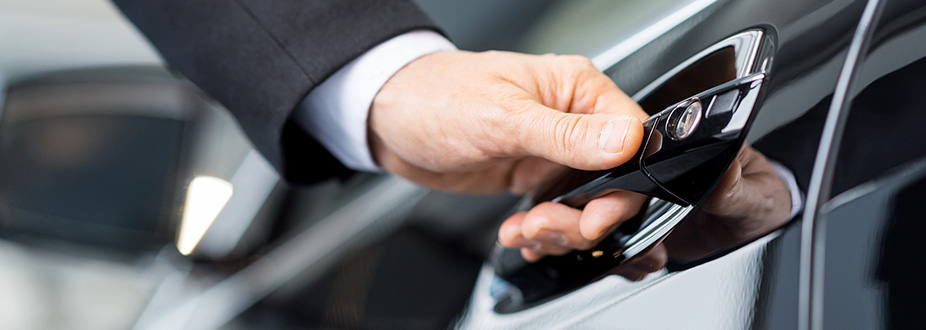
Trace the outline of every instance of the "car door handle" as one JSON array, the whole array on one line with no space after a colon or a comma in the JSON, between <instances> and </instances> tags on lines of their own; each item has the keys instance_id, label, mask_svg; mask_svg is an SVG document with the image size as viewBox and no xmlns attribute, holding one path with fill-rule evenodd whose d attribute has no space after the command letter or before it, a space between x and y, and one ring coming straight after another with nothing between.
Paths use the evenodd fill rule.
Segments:
<instances>
[{"instance_id":1,"label":"car door handle","mask_svg":"<svg viewBox=\"0 0 926 330\"><path fill-rule=\"evenodd\" d=\"M749 56L737 53L730 64L737 72L733 79L671 105L645 120L643 142L637 153L626 163L610 170L598 171L563 170L544 182L523 200L521 209L526 210L542 202L551 201L582 209L590 200L617 190L626 190L641 193L652 197L648 206L589 251L573 251L563 256L547 256L534 263L525 262L517 249L499 248L493 253L492 261L496 275L516 288L518 292L495 305L498 312L519 310L580 287L605 275L615 267L645 253L659 242L694 209L706 200L736 156L754 119L770 62L767 40L761 30L749 30L714 45L681 65L690 65L725 49L738 47ZM677 67L666 74L671 75L686 71ZM668 83L671 79L660 78L657 82Z\"/></svg>"}]
</instances>

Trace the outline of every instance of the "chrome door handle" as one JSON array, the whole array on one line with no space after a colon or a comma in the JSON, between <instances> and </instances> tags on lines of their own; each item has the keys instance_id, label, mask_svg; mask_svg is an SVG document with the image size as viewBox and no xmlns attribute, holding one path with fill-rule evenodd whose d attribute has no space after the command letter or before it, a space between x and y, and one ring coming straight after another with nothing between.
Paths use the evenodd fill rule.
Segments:
<instances>
[{"instance_id":1,"label":"chrome door handle","mask_svg":"<svg viewBox=\"0 0 926 330\"><path fill-rule=\"evenodd\" d=\"M731 80L673 104L644 121L644 138L641 147L631 160L621 166L605 171L563 170L543 183L522 201L521 209L526 210L542 202L554 201L580 209L593 199L619 189L638 192L654 198L634 219L625 223L594 248L584 251L574 251L562 256L549 256L533 263L524 262L517 249L497 248L492 260L496 275L516 287L519 292L498 303L495 309L500 312L516 311L539 303L582 286L605 275L614 268L648 251L659 242L696 207L705 201L737 154L755 115L771 59L768 40L761 30L748 30L718 43L678 66L643 90L653 94L661 84L672 84L672 76L688 70L700 60L731 49L735 50L732 65L737 71Z\"/></svg>"}]
</instances>

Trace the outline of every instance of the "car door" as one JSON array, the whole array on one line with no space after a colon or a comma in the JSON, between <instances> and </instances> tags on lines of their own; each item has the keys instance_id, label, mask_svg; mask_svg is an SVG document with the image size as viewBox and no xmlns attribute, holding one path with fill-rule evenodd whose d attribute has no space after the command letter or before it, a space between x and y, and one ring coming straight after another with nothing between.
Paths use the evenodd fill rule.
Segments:
<instances>
[{"instance_id":1,"label":"car door","mask_svg":"<svg viewBox=\"0 0 926 330\"><path fill-rule=\"evenodd\" d=\"M604 328L789 329L811 324L808 320L813 311L801 302L814 287L800 284L808 277L801 265L808 260L801 252L814 244L804 238L817 222L812 220L819 210L812 208L813 214L808 217L796 214L790 222L779 230L738 243L718 246L693 262L673 263L670 256L669 266L637 282L601 274L579 288L558 293L542 302L522 309L499 311L497 307L508 291L519 290L488 266L484 267L466 315L459 326L475 328L543 327L564 328ZM644 91L658 77L690 59L693 55L730 36L756 27L774 37L764 101L756 105L759 112L746 142L767 157L789 170L798 188L792 194L820 194L819 190L809 191L816 166L825 166L816 161L817 150L830 151L833 139L821 139L826 121L842 112L829 109L844 102L839 96L837 82L841 79L853 79L843 71L868 1L774 2L713 2L655 40L605 70L619 86L630 93ZM724 69L716 63L706 63L707 70L681 70L689 74L665 106L716 85L710 75ZM657 90L635 95L647 111L662 110L657 106L645 106L652 101L644 97L669 92Z\"/></svg>"}]
</instances>

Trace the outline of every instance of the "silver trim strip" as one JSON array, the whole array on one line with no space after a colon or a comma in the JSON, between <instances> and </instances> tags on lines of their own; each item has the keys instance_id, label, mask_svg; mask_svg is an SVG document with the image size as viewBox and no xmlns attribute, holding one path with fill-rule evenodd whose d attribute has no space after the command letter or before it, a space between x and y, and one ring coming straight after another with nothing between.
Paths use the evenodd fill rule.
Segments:
<instances>
[{"instance_id":1,"label":"silver trim strip","mask_svg":"<svg viewBox=\"0 0 926 330\"><path fill-rule=\"evenodd\" d=\"M840 143L851 105L849 94L856 83L855 78L864 59L866 50L871 38L871 27L876 26L883 4L878 0L869 0L865 8L855 31L840 73L823 129L809 185L805 210L802 220L800 259L798 325L800 330L823 329L823 284L826 218L822 216L825 203L830 199L831 185Z\"/></svg>"},{"instance_id":2,"label":"silver trim strip","mask_svg":"<svg viewBox=\"0 0 926 330\"><path fill-rule=\"evenodd\" d=\"M692 206L682 206L670 203L669 209L663 213L649 225L644 226L641 230L626 243L627 248L622 253L625 258L629 259L651 247L661 239L694 209Z\"/></svg>"},{"instance_id":3,"label":"silver trim strip","mask_svg":"<svg viewBox=\"0 0 926 330\"><path fill-rule=\"evenodd\" d=\"M0 123L4 122L3 121L3 116L4 110L6 106L6 100L5 102L7 89L5 77L1 74L0 75Z\"/></svg>"}]
</instances>

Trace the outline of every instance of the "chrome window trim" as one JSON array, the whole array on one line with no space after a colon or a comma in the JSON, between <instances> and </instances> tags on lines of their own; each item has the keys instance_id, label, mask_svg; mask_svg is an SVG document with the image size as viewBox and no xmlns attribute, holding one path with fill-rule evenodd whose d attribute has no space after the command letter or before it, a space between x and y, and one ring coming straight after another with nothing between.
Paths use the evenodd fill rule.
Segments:
<instances>
[{"instance_id":1,"label":"chrome window trim","mask_svg":"<svg viewBox=\"0 0 926 330\"><path fill-rule=\"evenodd\" d=\"M860 66L864 62L869 43L885 3L879 0L868 0L854 33L841 69L822 131L809 184L801 228L800 263L798 305L798 330L823 329L823 281L825 246L826 217L824 216L825 204L830 198L833 175L839 147L850 109L853 90L861 73Z\"/></svg>"}]
</instances>

